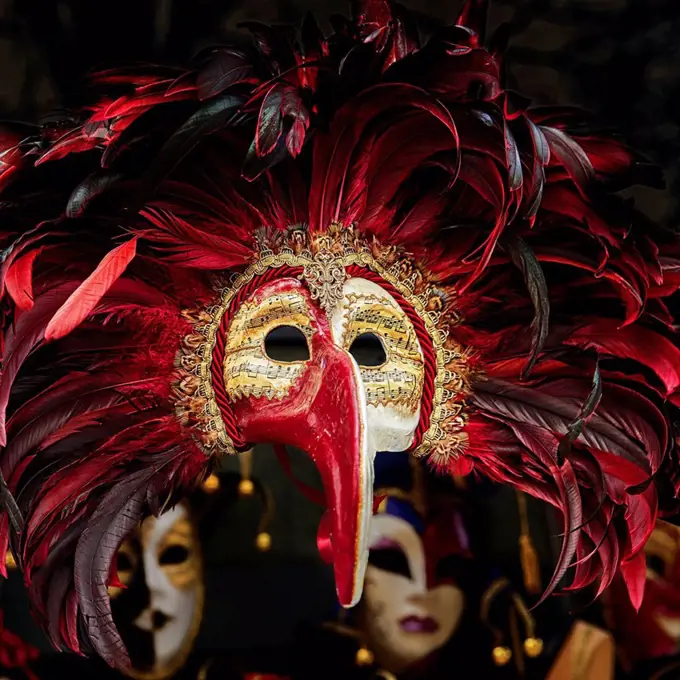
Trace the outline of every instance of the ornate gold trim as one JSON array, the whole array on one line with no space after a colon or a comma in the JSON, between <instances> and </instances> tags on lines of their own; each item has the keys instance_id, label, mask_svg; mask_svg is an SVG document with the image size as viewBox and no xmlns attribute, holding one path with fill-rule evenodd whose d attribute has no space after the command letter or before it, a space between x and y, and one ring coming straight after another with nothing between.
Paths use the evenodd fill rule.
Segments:
<instances>
[{"instance_id":1,"label":"ornate gold trim","mask_svg":"<svg viewBox=\"0 0 680 680\"><path fill-rule=\"evenodd\" d=\"M218 330L224 315L238 292L256 277L273 268L302 267L300 279L305 281L313 297L329 315L342 297L343 284L348 277L347 267L354 265L370 270L389 283L407 300L423 323L433 344L436 362L432 411L428 428L414 452L415 456L430 456L434 464L443 465L451 458L459 455L466 445L464 397L468 392L468 353L449 339L449 328L460 320L443 291L433 285L409 255L395 246L387 246L360 237L353 228L333 223L326 232L311 234L304 226L294 226L285 232L262 229L255 235L259 251L256 260L243 272L234 276L219 292L219 301L206 309L185 311L184 316L194 325L194 332L186 336L177 357L179 376L174 388L178 396L176 411L184 425L196 424L199 442L209 456L218 453L235 454L236 449L225 428L211 383L211 364Z\"/></svg>"}]
</instances>

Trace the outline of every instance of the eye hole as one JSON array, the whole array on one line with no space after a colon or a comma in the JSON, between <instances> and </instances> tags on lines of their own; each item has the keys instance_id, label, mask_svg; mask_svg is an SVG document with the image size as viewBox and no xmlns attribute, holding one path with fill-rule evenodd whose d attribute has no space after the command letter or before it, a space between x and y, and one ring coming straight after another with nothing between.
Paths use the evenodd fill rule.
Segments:
<instances>
[{"instance_id":1,"label":"eye hole","mask_svg":"<svg viewBox=\"0 0 680 680\"><path fill-rule=\"evenodd\" d=\"M179 545L172 545L163 550L159 558L159 564L164 565L176 565L181 564L187 561L189 557L189 552L186 547Z\"/></svg>"},{"instance_id":2,"label":"eye hole","mask_svg":"<svg viewBox=\"0 0 680 680\"><path fill-rule=\"evenodd\" d=\"M648 555L646 561L648 568L655 572L660 576L664 576L665 572L665 564L662 558L656 555Z\"/></svg>"},{"instance_id":3,"label":"eye hole","mask_svg":"<svg viewBox=\"0 0 680 680\"><path fill-rule=\"evenodd\" d=\"M383 365L387 359L385 350L379 337L373 333L363 333L354 340L349 348L349 352L360 366L369 367L377 367Z\"/></svg>"},{"instance_id":4,"label":"eye hole","mask_svg":"<svg viewBox=\"0 0 680 680\"><path fill-rule=\"evenodd\" d=\"M118 572L129 572L133 570L134 566L131 557L124 552L119 552L117 558L117 568Z\"/></svg>"},{"instance_id":5,"label":"eye hole","mask_svg":"<svg viewBox=\"0 0 680 680\"><path fill-rule=\"evenodd\" d=\"M270 359L281 362L292 362L309 360L310 354L307 339L300 329L292 326L287 326L283 325L273 329L267 335L265 339L265 350L266 354Z\"/></svg>"},{"instance_id":6,"label":"eye hole","mask_svg":"<svg viewBox=\"0 0 680 680\"><path fill-rule=\"evenodd\" d=\"M369 556L369 564L379 569L411 578L411 573L407 557L400 549L394 548L386 548L384 549L375 549L370 551Z\"/></svg>"}]
</instances>

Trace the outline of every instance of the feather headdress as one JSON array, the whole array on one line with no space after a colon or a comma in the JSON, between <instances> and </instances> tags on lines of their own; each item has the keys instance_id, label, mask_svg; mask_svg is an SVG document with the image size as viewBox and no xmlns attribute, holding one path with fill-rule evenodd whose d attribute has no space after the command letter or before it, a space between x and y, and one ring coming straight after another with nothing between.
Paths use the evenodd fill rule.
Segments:
<instances>
[{"instance_id":1,"label":"feather headdress","mask_svg":"<svg viewBox=\"0 0 680 680\"><path fill-rule=\"evenodd\" d=\"M616 192L636 182L657 182L657 175L620 140L595 129L581 113L566 108L530 108L526 100L502 88L502 55L483 46L484 2L470 0L456 23L421 43L405 9L386 0L363 0L351 20L335 17L329 38L307 16L301 30L250 24L254 47L208 49L188 71L153 67L97 73L91 107L41 126L3 124L0 130L2 373L0 379L0 462L6 511L0 520L0 565L10 537L36 615L56 647L98 652L111 664L125 665L126 655L111 618L106 586L116 582L112 561L121 540L143 516L159 512L208 475L221 436L239 451L250 444L239 432L216 371L215 396L200 387L197 328L210 317L216 285L226 273L243 273L259 256L265 225L270 245L297 225L307 235L321 234L332 224L353 225L353 235L397 268L408 257L405 278L430 285L432 309L410 314L426 359L422 406L413 442L440 471L461 474L475 471L554 504L564 516L563 550L548 591L575 565L573 588L597 582L600 593L621 566L634 602L640 603L645 570L642 550L662 503L673 503L678 478L673 423L680 382L680 350L667 303L680 283L677 238L640 218ZM452 397L434 375L436 344L446 337L460 349L458 390ZM213 395L219 405L222 431L212 430L200 419ZM435 418L443 419L442 393L455 426L438 428L435 447L427 437ZM442 332L421 332L435 318ZM396 283L389 292L401 304Z\"/></svg>"}]
</instances>

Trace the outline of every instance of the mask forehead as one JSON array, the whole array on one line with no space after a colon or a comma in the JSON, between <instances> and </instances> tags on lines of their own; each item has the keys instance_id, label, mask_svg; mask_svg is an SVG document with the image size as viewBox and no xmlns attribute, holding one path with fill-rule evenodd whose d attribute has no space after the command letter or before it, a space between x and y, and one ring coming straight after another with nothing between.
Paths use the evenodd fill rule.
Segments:
<instances>
[{"instance_id":1,"label":"mask forehead","mask_svg":"<svg viewBox=\"0 0 680 680\"><path fill-rule=\"evenodd\" d=\"M331 318L331 327L335 344L351 351L354 342L362 336L374 336L381 343L386 359L378 366L359 366L366 395L368 424L373 436L376 450L398 451L407 449L412 444L414 433L419 421L424 377L424 363L422 349L413 325L405 312L388 292L372 281L354 276L344 283L342 303L336 306Z\"/></svg>"},{"instance_id":2,"label":"mask forehead","mask_svg":"<svg viewBox=\"0 0 680 680\"><path fill-rule=\"evenodd\" d=\"M142 547L145 555L156 555L159 544L163 541L166 535L178 522L189 521L188 513L186 509L183 505L179 504L170 509L158 517L149 517L143 522L140 530Z\"/></svg>"}]
</instances>

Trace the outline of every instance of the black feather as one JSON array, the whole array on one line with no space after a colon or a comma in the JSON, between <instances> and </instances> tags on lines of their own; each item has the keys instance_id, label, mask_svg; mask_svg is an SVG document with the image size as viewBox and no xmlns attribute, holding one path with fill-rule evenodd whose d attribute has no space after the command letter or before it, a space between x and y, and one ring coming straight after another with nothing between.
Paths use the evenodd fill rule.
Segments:
<instances>
[{"instance_id":1,"label":"black feather","mask_svg":"<svg viewBox=\"0 0 680 680\"><path fill-rule=\"evenodd\" d=\"M567 457L572 445L582 433L588 418L593 414L599 403L602 397L602 384L600 372L598 363L596 364L593 376L592 388L579 413L575 419L570 423L567 433L560 442L557 453L557 457L558 465L561 466L563 462Z\"/></svg>"},{"instance_id":2,"label":"black feather","mask_svg":"<svg viewBox=\"0 0 680 680\"><path fill-rule=\"evenodd\" d=\"M534 388L524 387L495 379L473 380L473 392L471 400L485 415L501 418L508 424L515 421L520 423L537 425L546 430L557 434L567 435L569 428L569 424L578 419L583 408L574 403L573 399L561 398L542 393ZM596 414L591 417L588 428L583 430L578 438L587 447L597 450L609 451L646 469L650 468L647 453L640 445L617 426L613 425L600 415Z\"/></svg>"},{"instance_id":3,"label":"black feather","mask_svg":"<svg viewBox=\"0 0 680 680\"><path fill-rule=\"evenodd\" d=\"M579 186L584 187L588 185L595 177L595 172L588 156L579 144L559 129L545 126L541 126L540 128L548 142L552 151L563 163L574 180Z\"/></svg>"},{"instance_id":4,"label":"black feather","mask_svg":"<svg viewBox=\"0 0 680 680\"><path fill-rule=\"evenodd\" d=\"M148 170L145 178L143 194L147 196L152 193L161 181L167 177L188 154L206 137L223 129L236 114L244 102L244 98L233 95L223 95L206 103L187 120L168 140L163 146L157 157Z\"/></svg>"},{"instance_id":5,"label":"black feather","mask_svg":"<svg viewBox=\"0 0 680 680\"><path fill-rule=\"evenodd\" d=\"M198 99L205 100L217 96L233 85L244 81L253 74L253 65L247 54L243 51L228 48L218 50L197 77Z\"/></svg>"},{"instance_id":6,"label":"black feather","mask_svg":"<svg viewBox=\"0 0 680 680\"><path fill-rule=\"evenodd\" d=\"M116 173L99 172L92 174L80 183L74 190L69 198L65 212L68 218L74 218L80 216L84 212L91 201L108 190L113 185L121 179L123 175Z\"/></svg>"},{"instance_id":7,"label":"black feather","mask_svg":"<svg viewBox=\"0 0 680 680\"><path fill-rule=\"evenodd\" d=\"M96 652L111 666L123 670L129 666L129 658L123 642L113 620L107 588L112 561L121 544L142 518L147 487L156 469L144 469L130 475L104 495L96 510L92 515L85 530L78 541L75 557L74 577L80 610L89 641Z\"/></svg>"},{"instance_id":8,"label":"black feather","mask_svg":"<svg viewBox=\"0 0 680 680\"><path fill-rule=\"evenodd\" d=\"M0 502L3 508L7 513L10 521L14 530L18 534L20 534L23 528L24 520L21 512L12 493L11 493L1 472L0 473Z\"/></svg>"},{"instance_id":9,"label":"black feather","mask_svg":"<svg viewBox=\"0 0 680 680\"><path fill-rule=\"evenodd\" d=\"M519 237L505 240L505 246L510 255L513 262L521 271L534 307L534 316L531 326L533 333L531 351L528 359L522 371L521 378L524 379L529 375L542 351L548 336L550 311L550 306L547 283L541 266L532 249Z\"/></svg>"},{"instance_id":10,"label":"black feather","mask_svg":"<svg viewBox=\"0 0 680 680\"><path fill-rule=\"evenodd\" d=\"M271 87L264 98L261 105L258 120L256 135L256 149L258 156L263 157L267 155L274 149L282 134L283 130L283 122L282 99L286 89L284 85L277 83Z\"/></svg>"},{"instance_id":11,"label":"black feather","mask_svg":"<svg viewBox=\"0 0 680 680\"><path fill-rule=\"evenodd\" d=\"M257 153L255 140L252 142L245 159L242 171L242 176L248 181L254 181L262 174L280 162L281 162L290 156L286 145L286 141L290 125L284 122L284 133L280 136L274 149L267 156L259 157Z\"/></svg>"}]
</instances>

